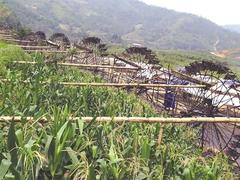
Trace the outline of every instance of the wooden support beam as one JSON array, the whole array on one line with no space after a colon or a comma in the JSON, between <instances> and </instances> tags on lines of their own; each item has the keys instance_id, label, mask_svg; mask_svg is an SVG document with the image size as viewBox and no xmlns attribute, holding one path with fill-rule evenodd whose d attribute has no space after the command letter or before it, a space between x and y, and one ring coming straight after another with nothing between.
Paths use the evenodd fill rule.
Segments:
<instances>
[{"instance_id":1,"label":"wooden support beam","mask_svg":"<svg viewBox=\"0 0 240 180\"><path fill-rule=\"evenodd\" d=\"M148 124L155 123L179 123L177 124L184 123L240 123L240 118L218 117L197 117L179 118L175 118L155 117L148 117L150 118L144 117L95 117L97 118L91 117L69 117L68 119L71 121L75 121L81 119L85 122L90 122L94 120L94 121L99 122L104 122L125 123L150 123ZM0 122L21 122L22 119L26 120L30 122L37 122L46 123L48 122L48 118L44 117L38 118L30 117L10 116L0 116Z\"/></svg>"}]
</instances>

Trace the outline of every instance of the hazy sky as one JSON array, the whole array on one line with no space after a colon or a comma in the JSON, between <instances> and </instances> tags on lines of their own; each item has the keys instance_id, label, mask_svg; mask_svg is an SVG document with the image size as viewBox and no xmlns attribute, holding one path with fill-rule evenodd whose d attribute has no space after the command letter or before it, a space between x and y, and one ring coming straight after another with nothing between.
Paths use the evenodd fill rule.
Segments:
<instances>
[{"instance_id":1,"label":"hazy sky","mask_svg":"<svg viewBox=\"0 0 240 180\"><path fill-rule=\"evenodd\" d=\"M196 14L209 19L214 22L220 25L231 24L240 24L240 0L140 0L145 2L148 4L156 5L170 9L173 9L178 11L191 13Z\"/></svg>"}]
</instances>

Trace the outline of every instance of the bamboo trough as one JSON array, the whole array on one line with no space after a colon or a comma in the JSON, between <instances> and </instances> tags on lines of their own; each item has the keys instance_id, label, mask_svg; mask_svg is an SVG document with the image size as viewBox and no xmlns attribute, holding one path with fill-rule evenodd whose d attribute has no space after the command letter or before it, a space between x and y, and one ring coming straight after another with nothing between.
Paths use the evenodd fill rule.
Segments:
<instances>
[{"instance_id":1,"label":"bamboo trough","mask_svg":"<svg viewBox=\"0 0 240 180\"><path fill-rule=\"evenodd\" d=\"M98 122L102 122L127 123L149 123L147 124L156 123L167 123L165 124L174 123L178 123L176 124L183 123L240 123L240 118L220 117L197 117L177 118L157 117L69 117L67 118L71 121L83 120L85 122L89 122L94 121ZM11 116L0 116L0 123L9 122L21 122L22 120L26 120L32 122L36 122L47 123L49 119L49 118L45 117L37 118L31 117Z\"/></svg>"}]
</instances>

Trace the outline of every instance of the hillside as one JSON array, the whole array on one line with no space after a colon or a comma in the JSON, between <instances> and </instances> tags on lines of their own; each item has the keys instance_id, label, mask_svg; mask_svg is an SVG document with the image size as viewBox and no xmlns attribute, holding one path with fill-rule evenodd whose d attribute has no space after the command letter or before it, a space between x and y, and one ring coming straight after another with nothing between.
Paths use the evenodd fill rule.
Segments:
<instances>
[{"instance_id":1,"label":"hillside","mask_svg":"<svg viewBox=\"0 0 240 180\"><path fill-rule=\"evenodd\" d=\"M205 50L209 50L235 48L240 46L240 35L229 31L203 18L193 15L184 13L180 13L170 10L158 7L150 6L136 0L50 0L43 0L39 1L29 0L0 0L6 3L9 7L13 9L23 24L28 26L35 30L41 30L45 31L49 34L53 32L60 31L66 33L74 39L79 39L85 36L93 35L98 36L108 42L125 44L134 43L139 43L153 48L170 49Z\"/></svg>"},{"instance_id":2,"label":"hillside","mask_svg":"<svg viewBox=\"0 0 240 180\"><path fill-rule=\"evenodd\" d=\"M231 31L235 32L240 33L240 25L227 25L223 27Z\"/></svg>"},{"instance_id":3,"label":"hillside","mask_svg":"<svg viewBox=\"0 0 240 180\"><path fill-rule=\"evenodd\" d=\"M9 28L16 28L20 27L20 23L17 18L13 11L11 11L8 7L3 4L0 4L0 27Z\"/></svg>"}]
</instances>

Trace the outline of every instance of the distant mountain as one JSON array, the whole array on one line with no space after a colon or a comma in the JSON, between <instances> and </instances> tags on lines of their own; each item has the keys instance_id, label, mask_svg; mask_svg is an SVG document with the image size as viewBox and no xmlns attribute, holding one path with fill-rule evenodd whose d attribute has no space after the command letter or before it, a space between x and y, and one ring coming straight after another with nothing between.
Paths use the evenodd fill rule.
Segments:
<instances>
[{"instance_id":1,"label":"distant mountain","mask_svg":"<svg viewBox=\"0 0 240 180\"><path fill-rule=\"evenodd\" d=\"M171 49L204 50L213 50L240 47L240 35L229 31L203 18L193 15L184 13L180 13L170 10L158 7L150 6L137 0L0 0L13 9L23 24L29 26L34 30L42 30L50 33L59 31L67 34L75 39L79 39L85 36L98 36L107 42L129 44L136 43L148 46L152 48Z\"/></svg>"},{"instance_id":2,"label":"distant mountain","mask_svg":"<svg viewBox=\"0 0 240 180\"><path fill-rule=\"evenodd\" d=\"M240 33L240 25L226 25L223 27L233 32L235 32Z\"/></svg>"}]
</instances>

